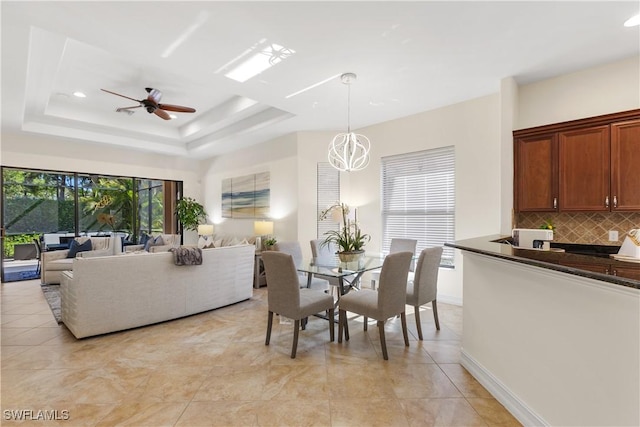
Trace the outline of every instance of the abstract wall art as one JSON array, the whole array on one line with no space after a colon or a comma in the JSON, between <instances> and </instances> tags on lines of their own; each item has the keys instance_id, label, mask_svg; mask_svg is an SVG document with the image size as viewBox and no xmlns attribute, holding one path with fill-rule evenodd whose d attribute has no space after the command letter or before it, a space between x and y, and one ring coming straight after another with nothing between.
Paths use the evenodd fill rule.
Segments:
<instances>
[{"instance_id":1,"label":"abstract wall art","mask_svg":"<svg viewBox=\"0 0 640 427\"><path fill-rule=\"evenodd\" d=\"M238 177L222 179L222 217L227 218L268 218L270 207L270 172L264 172L255 174Z\"/></svg>"}]
</instances>

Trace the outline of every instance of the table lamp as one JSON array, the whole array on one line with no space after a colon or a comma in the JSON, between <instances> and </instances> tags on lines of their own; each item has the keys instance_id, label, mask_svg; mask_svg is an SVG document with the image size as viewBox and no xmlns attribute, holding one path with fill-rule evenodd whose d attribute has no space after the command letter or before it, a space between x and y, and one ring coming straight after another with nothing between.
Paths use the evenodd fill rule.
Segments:
<instances>
[{"instance_id":1,"label":"table lamp","mask_svg":"<svg viewBox=\"0 0 640 427\"><path fill-rule=\"evenodd\" d=\"M197 229L198 233L198 235L203 236L212 236L214 233L214 225L212 224L200 224Z\"/></svg>"},{"instance_id":2,"label":"table lamp","mask_svg":"<svg viewBox=\"0 0 640 427\"><path fill-rule=\"evenodd\" d=\"M254 233L256 236L255 244L257 249L260 250L262 249L262 237L271 235L273 232L274 226L272 221L254 221Z\"/></svg>"}]
</instances>

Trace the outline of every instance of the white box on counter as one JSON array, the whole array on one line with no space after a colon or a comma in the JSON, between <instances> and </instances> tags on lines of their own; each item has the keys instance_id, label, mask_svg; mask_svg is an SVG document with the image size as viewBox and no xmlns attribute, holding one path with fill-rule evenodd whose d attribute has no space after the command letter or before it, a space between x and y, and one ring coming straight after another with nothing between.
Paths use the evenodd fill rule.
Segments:
<instances>
[{"instance_id":1,"label":"white box on counter","mask_svg":"<svg viewBox=\"0 0 640 427\"><path fill-rule=\"evenodd\" d=\"M553 240L553 230L545 229L527 229L517 228L512 230L513 246L528 249L549 249L549 244L543 242L549 242Z\"/></svg>"}]
</instances>

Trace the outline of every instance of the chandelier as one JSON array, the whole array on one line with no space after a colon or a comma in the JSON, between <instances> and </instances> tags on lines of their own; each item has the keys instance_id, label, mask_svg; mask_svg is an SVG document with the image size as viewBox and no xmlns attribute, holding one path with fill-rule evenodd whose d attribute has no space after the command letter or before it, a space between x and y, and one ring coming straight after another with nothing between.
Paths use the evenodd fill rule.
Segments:
<instances>
[{"instance_id":1,"label":"chandelier","mask_svg":"<svg viewBox=\"0 0 640 427\"><path fill-rule=\"evenodd\" d=\"M350 129L350 84L358 77L353 73L345 73L341 75L342 83L348 85L348 108L347 133L340 133L335 136L329 145L328 160L333 167L341 171L358 171L363 169L368 165L369 161L370 141L366 136L352 132Z\"/></svg>"}]
</instances>

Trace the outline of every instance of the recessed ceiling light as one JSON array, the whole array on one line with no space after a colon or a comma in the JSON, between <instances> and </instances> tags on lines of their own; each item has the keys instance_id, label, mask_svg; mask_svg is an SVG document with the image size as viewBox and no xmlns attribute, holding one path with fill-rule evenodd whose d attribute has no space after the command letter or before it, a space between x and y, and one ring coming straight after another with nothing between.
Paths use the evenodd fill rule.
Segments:
<instances>
[{"instance_id":1,"label":"recessed ceiling light","mask_svg":"<svg viewBox=\"0 0 640 427\"><path fill-rule=\"evenodd\" d=\"M169 114L169 117L172 119L176 119L178 116L174 114Z\"/></svg>"},{"instance_id":2,"label":"recessed ceiling light","mask_svg":"<svg viewBox=\"0 0 640 427\"><path fill-rule=\"evenodd\" d=\"M274 43L267 43L267 39L262 39L229 62L218 69L216 72L226 71L225 76L242 83L257 75L295 54L295 51Z\"/></svg>"},{"instance_id":3,"label":"recessed ceiling light","mask_svg":"<svg viewBox=\"0 0 640 427\"><path fill-rule=\"evenodd\" d=\"M79 98L86 98L86 94L82 92L78 91L76 91L72 94L75 96Z\"/></svg>"},{"instance_id":4,"label":"recessed ceiling light","mask_svg":"<svg viewBox=\"0 0 640 427\"><path fill-rule=\"evenodd\" d=\"M628 19L624 24L625 27L631 27L640 25L640 14L638 14Z\"/></svg>"}]
</instances>

